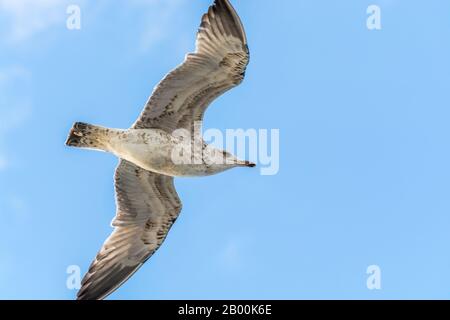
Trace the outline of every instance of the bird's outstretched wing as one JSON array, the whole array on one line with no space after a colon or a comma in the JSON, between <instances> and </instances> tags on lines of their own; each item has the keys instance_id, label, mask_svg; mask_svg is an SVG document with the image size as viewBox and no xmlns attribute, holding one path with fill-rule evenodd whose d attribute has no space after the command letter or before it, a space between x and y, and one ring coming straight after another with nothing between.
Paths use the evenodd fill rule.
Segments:
<instances>
[{"instance_id":1,"label":"bird's outstretched wing","mask_svg":"<svg viewBox=\"0 0 450 320\"><path fill-rule=\"evenodd\" d=\"M117 209L117 215L111 224L116 228L106 241L82 281L82 287L78 293L78 299L87 300L103 299L119 287L141 267L146 260L150 258L160 246L166 237L169 230L177 218L181 210L181 202L174 187L173 178L150 172L140 168L129 162L121 160L115 175L115 182Z\"/></svg>"},{"instance_id":2,"label":"bird's outstretched wing","mask_svg":"<svg viewBox=\"0 0 450 320\"><path fill-rule=\"evenodd\" d=\"M138 129L149 128L158 128L170 133L179 128L191 130L196 121L202 121L205 110L213 100L225 92L241 83L244 77L249 60L249 52L244 28L236 12L228 0L216 0L203 17L197 37L196 52L187 55L185 61L178 67L167 75L154 90L142 113L133 126Z\"/></svg>"}]
</instances>

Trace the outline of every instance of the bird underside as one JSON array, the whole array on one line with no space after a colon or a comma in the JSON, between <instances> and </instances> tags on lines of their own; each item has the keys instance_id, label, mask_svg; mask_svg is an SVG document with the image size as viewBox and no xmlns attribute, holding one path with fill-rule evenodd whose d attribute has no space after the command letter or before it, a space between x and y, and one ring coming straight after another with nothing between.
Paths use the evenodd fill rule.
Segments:
<instances>
[{"instance_id":1,"label":"bird underside","mask_svg":"<svg viewBox=\"0 0 450 320\"><path fill-rule=\"evenodd\" d=\"M75 123L66 142L68 146L104 151L114 154L119 158L130 162L145 170L173 177L198 177L214 175L236 167L251 167L255 166L248 161L244 161L227 152L205 144L201 138L194 138L190 139L184 136L175 136L158 129L131 129L125 130L105 128L84 123Z\"/></svg>"}]
</instances>

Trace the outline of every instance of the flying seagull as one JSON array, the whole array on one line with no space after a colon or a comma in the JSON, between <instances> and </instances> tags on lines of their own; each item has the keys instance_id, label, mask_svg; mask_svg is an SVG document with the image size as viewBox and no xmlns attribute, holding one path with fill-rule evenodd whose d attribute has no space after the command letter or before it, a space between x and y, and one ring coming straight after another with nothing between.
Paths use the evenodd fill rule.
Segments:
<instances>
[{"instance_id":1,"label":"flying seagull","mask_svg":"<svg viewBox=\"0 0 450 320\"><path fill-rule=\"evenodd\" d=\"M80 300L104 299L132 276L160 247L180 213L182 205L174 186L174 177L197 177L213 175L235 167L255 167L254 163L240 160L228 152L206 145L196 127L202 121L205 110L213 100L242 82L250 58L245 31L238 15L228 0L216 0L202 19L197 36L196 51L187 55L184 62L170 73L157 85L140 116L130 129L122 130L103 127L78 122L73 125L66 143L69 146L110 152L120 159L115 175L115 185L117 212L112 224L114 230L99 252L82 281L82 286L77 295ZM191 155L187 152L199 140L201 152ZM174 133L183 129L190 134L190 139ZM183 159L192 161L177 161L176 154L187 155Z\"/></svg>"}]
</instances>

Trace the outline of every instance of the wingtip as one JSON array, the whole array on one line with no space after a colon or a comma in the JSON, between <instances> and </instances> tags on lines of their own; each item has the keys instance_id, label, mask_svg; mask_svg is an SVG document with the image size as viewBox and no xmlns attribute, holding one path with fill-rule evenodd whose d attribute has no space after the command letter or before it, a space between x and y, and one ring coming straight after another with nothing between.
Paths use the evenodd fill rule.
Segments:
<instances>
[{"instance_id":1,"label":"wingtip","mask_svg":"<svg viewBox=\"0 0 450 320\"><path fill-rule=\"evenodd\" d=\"M236 10L233 6L229 0L215 0L213 6L219 9L225 9L232 17L232 18L239 27L239 34L244 45L248 46L247 38L243 23L242 22Z\"/></svg>"}]
</instances>

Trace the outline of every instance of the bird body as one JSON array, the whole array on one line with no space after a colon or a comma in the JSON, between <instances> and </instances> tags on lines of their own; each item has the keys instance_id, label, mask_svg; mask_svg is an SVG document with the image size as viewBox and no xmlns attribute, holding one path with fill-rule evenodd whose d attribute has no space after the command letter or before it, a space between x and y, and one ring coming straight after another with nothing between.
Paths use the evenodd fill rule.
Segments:
<instances>
[{"instance_id":1,"label":"bird body","mask_svg":"<svg viewBox=\"0 0 450 320\"><path fill-rule=\"evenodd\" d=\"M203 140L197 125L202 122L205 111L213 100L242 82L250 57L244 28L236 12L228 0L216 0L203 17L197 36L196 51L187 55L184 62L170 73L157 85L136 122L128 129L112 129L79 122L75 123L66 142L68 146L105 151L114 154L120 159L114 176L117 211L112 224L114 230L97 255L83 279L76 298L83 300L104 299L126 281L158 250L181 211L182 205L174 185L174 177L194 177L211 175L236 167L254 167L252 163L238 159L230 153L208 146Z\"/></svg>"},{"instance_id":2,"label":"bird body","mask_svg":"<svg viewBox=\"0 0 450 320\"><path fill-rule=\"evenodd\" d=\"M253 167L252 163L240 160L228 152L206 145L201 137L192 137L188 135L174 135L160 129L129 129L125 130L106 128L78 122L74 124L66 144L70 146L103 151L111 153L121 159L126 160L146 170L171 177L199 177L213 175L237 167Z\"/></svg>"}]
</instances>

